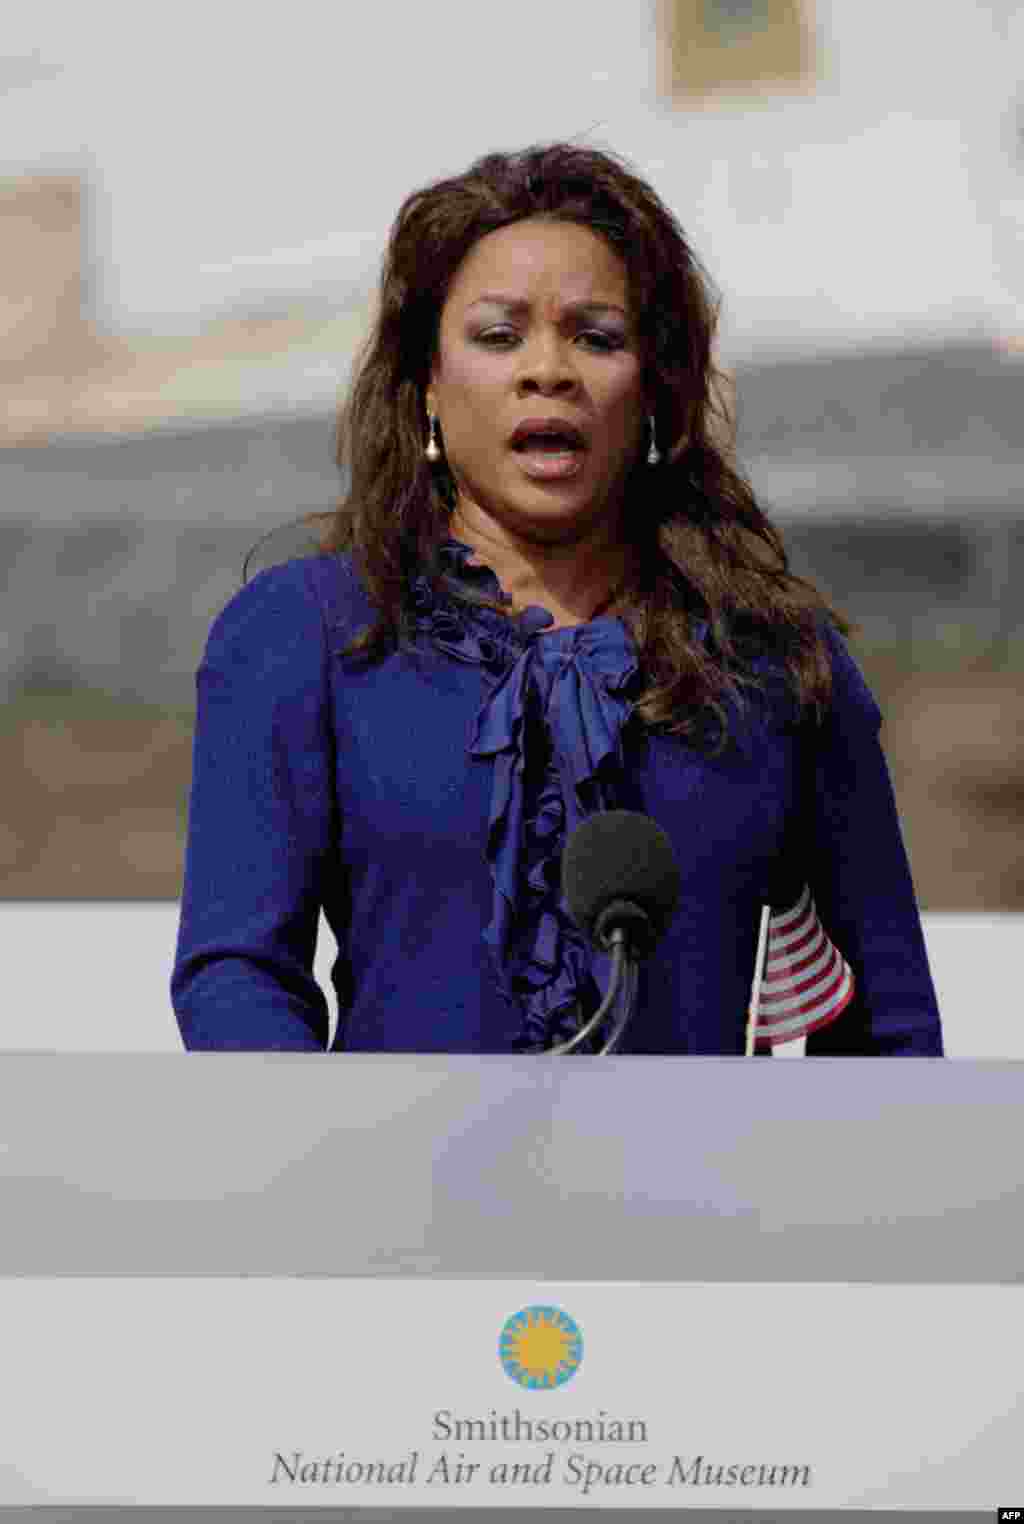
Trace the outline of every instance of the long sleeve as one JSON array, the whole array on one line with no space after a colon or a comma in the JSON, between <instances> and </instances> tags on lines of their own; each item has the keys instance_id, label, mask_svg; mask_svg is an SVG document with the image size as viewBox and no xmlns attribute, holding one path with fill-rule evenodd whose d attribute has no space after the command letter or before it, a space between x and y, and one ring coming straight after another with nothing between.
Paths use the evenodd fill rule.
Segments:
<instances>
[{"instance_id":1,"label":"long sleeve","mask_svg":"<svg viewBox=\"0 0 1024 1524\"><path fill-rule=\"evenodd\" d=\"M855 997L835 1021L807 1035L806 1056L944 1056L940 1016L890 774L879 738L882 713L841 635L827 624L835 688L834 705L822 729L812 733L811 760L806 777L806 840L810 886L822 923L851 966L857 985Z\"/></svg>"},{"instance_id":2,"label":"long sleeve","mask_svg":"<svg viewBox=\"0 0 1024 1524\"><path fill-rule=\"evenodd\" d=\"M197 703L181 916L170 992L185 1047L190 1050L326 1050L329 1020L327 1002L312 973L322 887L336 833L326 639L322 612L301 562L262 570L233 597L213 623L196 677Z\"/></svg>"}]
</instances>

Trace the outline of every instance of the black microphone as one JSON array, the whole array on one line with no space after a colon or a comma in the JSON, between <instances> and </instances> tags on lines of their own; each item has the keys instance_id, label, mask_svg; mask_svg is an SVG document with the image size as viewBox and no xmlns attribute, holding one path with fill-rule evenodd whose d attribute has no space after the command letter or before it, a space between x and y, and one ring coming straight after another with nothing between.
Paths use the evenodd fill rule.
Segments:
<instances>
[{"instance_id":1,"label":"black microphone","mask_svg":"<svg viewBox=\"0 0 1024 1524\"><path fill-rule=\"evenodd\" d=\"M596 814L583 821L568 840L562 856L562 885L571 915L597 950L614 952L610 989L596 1014L567 1042L548 1051L569 1052L600 1024L624 983L626 990L625 1010L603 1052L612 1051L631 1015L638 979L637 961L647 958L667 928L677 909L681 893L681 875L669 838L650 816L635 811L613 810Z\"/></svg>"}]
</instances>

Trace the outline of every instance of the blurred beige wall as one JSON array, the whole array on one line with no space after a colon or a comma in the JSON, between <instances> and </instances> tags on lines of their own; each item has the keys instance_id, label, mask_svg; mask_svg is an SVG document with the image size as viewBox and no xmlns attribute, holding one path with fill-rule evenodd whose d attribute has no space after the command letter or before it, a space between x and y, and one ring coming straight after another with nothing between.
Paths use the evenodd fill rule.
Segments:
<instances>
[{"instance_id":1,"label":"blurred beige wall","mask_svg":"<svg viewBox=\"0 0 1024 1524\"><path fill-rule=\"evenodd\" d=\"M369 306L359 306L326 319L295 310L222 317L205 323L196 335L122 336L103 331L90 308L86 227L89 215L88 186L74 175L32 174L0 181L0 445L46 444L56 436L144 431L173 419L231 419L260 406L269 409L304 394L306 375L322 378L325 369L343 383L350 355L369 321Z\"/></svg>"},{"instance_id":2,"label":"blurred beige wall","mask_svg":"<svg viewBox=\"0 0 1024 1524\"><path fill-rule=\"evenodd\" d=\"M28 177L0 182L0 248L3 252L0 288L0 376L5 384L24 383L33 376L45 380L79 370L92 359L95 340L83 309L82 230L82 189L75 177Z\"/></svg>"}]
</instances>

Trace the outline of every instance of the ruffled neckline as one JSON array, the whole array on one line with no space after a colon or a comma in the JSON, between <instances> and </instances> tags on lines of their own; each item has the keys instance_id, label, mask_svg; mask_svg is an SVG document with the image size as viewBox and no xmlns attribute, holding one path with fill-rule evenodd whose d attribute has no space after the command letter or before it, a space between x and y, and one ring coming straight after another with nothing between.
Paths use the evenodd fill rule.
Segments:
<instances>
[{"instance_id":1,"label":"ruffled neckline","mask_svg":"<svg viewBox=\"0 0 1024 1524\"><path fill-rule=\"evenodd\" d=\"M554 629L552 613L533 605L514 618L433 595L426 575L413 580L414 619L419 631L453 658L483 667L487 689L472 728L468 750L474 760L492 765L493 783L485 852L494 887L492 916L482 935L498 987L510 1010L509 1041L522 1051L541 1051L573 1035L603 999L591 968L597 954L572 918L561 890L561 853L580 821L598 811L619 808L624 774L622 735L641 681L635 644L626 623L616 615L601 615L579 625ZM439 549L446 576L473 582L497 601L510 603L491 567L471 563L472 547L449 537ZM604 1036L575 1050L596 1052Z\"/></svg>"}]
</instances>

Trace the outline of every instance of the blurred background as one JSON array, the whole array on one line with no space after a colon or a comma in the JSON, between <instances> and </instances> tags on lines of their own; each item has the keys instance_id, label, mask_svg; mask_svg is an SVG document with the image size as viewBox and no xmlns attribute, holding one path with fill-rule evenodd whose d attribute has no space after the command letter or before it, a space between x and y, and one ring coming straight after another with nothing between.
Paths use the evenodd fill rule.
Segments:
<instances>
[{"instance_id":1,"label":"blurred background","mask_svg":"<svg viewBox=\"0 0 1024 1524\"><path fill-rule=\"evenodd\" d=\"M512 11L471 0L343 5L296 0L282 11L217 0L164 7L37 0L5 12L0 77L0 685L0 880L5 901L177 902L181 897L197 669L212 620L242 583L244 555L271 528L248 573L313 549L294 517L333 506L344 484L333 461L335 410L370 318L386 232L403 197L485 152L563 137L622 153L672 207L723 295L720 359L737 381L740 459L801 572L865 628L851 645L884 711L883 735L922 911L1024 911L1024 13L1017 0L947 0L938 26L933 0L683 0L596 7L583 0L520 0Z\"/></svg>"}]
</instances>

